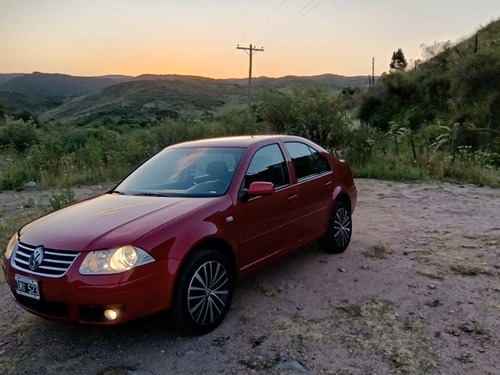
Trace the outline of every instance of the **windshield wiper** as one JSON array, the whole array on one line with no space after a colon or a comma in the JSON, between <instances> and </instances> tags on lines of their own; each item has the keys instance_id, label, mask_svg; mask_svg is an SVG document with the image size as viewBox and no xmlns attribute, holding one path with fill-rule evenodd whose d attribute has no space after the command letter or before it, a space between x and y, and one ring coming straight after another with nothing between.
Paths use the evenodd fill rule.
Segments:
<instances>
[{"instance_id":1,"label":"windshield wiper","mask_svg":"<svg viewBox=\"0 0 500 375\"><path fill-rule=\"evenodd\" d=\"M171 196L169 194L154 192L143 192L134 194L136 196L148 196L163 197L167 197Z\"/></svg>"},{"instance_id":2,"label":"windshield wiper","mask_svg":"<svg viewBox=\"0 0 500 375\"><path fill-rule=\"evenodd\" d=\"M116 190L112 190L108 192L111 194L115 194L114 193L122 195L126 195L126 193L122 191Z\"/></svg>"}]
</instances>

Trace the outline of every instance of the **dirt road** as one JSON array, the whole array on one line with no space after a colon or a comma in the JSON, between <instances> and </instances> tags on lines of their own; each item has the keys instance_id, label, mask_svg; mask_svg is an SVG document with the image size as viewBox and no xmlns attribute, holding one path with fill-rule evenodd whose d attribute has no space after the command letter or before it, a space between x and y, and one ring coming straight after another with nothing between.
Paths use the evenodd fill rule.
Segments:
<instances>
[{"instance_id":1,"label":"dirt road","mask_svg":"<svg viewBox=\"0 0 500 375\"><path fill-rule=\"evenodd\" d=\"M160 314L114 328L75 326L46 321L26 313L14 303L4 282L0 283L0 374L193 374L492 374L497 374L500 365L500 190L470 186L410 184L358 179L359 201L354 217L354 237L348 250L342 255L326 255L314 244L237 283L232 309L222 326L210 334L200 337L181 336L169 323L169 313ZM0 211L4 217L27 201L41 205L46 204L40 192L0 193ZM96 188L76 190L79 197L97 192Z\"/></svg>"}]
</instances>

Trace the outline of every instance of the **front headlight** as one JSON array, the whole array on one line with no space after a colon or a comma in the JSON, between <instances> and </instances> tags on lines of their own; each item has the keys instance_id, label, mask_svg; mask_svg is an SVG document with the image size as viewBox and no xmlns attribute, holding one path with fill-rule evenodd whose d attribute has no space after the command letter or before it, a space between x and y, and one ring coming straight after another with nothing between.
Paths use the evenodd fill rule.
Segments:
<instances>
[{"instance_id":1,"label":"front headlight","mask_svg":"<svg viewBox=\"0 0 500 375\"><path fill-rule=\"evenodd\" d=\"M79 273L84 275L107 274L113 274L123 272L139 266L154 262L154 258L150 256L147 252L139 248L129 245L113 249L93 251L88 253L80 267Z\"/></svg>"},{"instance_id":2,"label":"front headlight","mask_svg":"<svg viewBox=\"0 0 500 375\"><path fill-rule=\"evenodd\" d=\"M5 257L6 259L10 259L14 250L16 247L18 243L18 234L16 233L10 240L7 246L5 253Z\"/></svg>"}]
</instances>

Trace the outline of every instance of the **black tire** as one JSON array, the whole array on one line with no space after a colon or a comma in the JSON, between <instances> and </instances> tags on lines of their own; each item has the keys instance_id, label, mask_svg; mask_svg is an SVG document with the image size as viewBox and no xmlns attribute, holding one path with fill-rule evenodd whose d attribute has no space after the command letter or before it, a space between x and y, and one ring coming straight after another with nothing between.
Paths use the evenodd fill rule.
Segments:
<instances>
[{"instance_id":1,"label":"black tire","mask_svg":"<svg viewBox=\"0 0 500 375\"><path fill-rule=\"evenodd\" d=\"M320 241L320 245L325 251L333 253L341 253L345 251L349 245L352 234L352 221L350 208L345 201L337 201L334 205L328 225L327 233L325 235Z\"/></svg>"},{"instance_id":2,"label":"black tire","mask_svg":"<svg viewBox=\"0 0 500 375\"><path fill-rule=\"evenodd\" d=\"M174 318L178 326L185 331L197 334L205 334L215 329L223 320L229 310L233 294L234 274L233 267L226 257L219 252L208 249L202 249L192 254L186 261L179 274L174 292L173 309Z\"/></svg>"}]
</instances>

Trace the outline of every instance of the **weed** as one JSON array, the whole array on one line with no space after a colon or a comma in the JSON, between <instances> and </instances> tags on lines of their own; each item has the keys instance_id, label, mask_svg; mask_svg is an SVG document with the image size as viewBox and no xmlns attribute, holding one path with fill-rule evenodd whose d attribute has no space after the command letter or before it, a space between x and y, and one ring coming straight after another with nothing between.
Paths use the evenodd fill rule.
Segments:
<instances>
[{"instance_id":1,"label":"weed","mask_svg":"<svg viewBox=\"0 0 500 375\"><path fill-rule=\"evenodd\" d=\"M54 191L51 195L50 200L50 204L53 210L57 210L62 208L74 202L75 192L69 186L65 186L58 191Z\"/></svg>"},{"instance_id":2,"label":"weed","mask_svg":"<svg viewBox=\"0 0 500 375\"><path fill-rule=\"evenodd\" d=\"M264 281L261 281L260 285L257 287L259 292L264 295L268 297L274 297L280 293L281 289L275 287Z\"/></svg>"},{"instance_id":3,"label":"weed","mask_svg":"<svg viewBox=\"0 0 500 375\"><path fill-rule=\"evenodd\" d=\"M268 335L264 334L263 335L251 337L250 340L249 340L252 345L252 348L257 348L255 347L259 346L266 340L267 336Z\"/></svg>"},{"instance_id":4,"label":"weed","mask_svg":"<svg viewBox=\"0 0 500 375\"><path fill-rule=\"evenodd\" d=\"M416 273L423 276L427 277L434 280L444 281L445 280L444 276L440 275L433 274L421 271L417 271Z\"/></svg>"},{"instance_id":5,"label":"weed","mask_svg":"<svg viewBox=\"0 0 500 375\"><path fill-rule=\"evenodd\" d=\"M454 273L464 276L468 276L487 275L492 275L492 273L488 270L481 268L473 266L465 265L451 265L450 268Z\"/></svg>"},{"instance_id":6,"label":"weed","mask_svg":"<svg viewBox=\"0 0 500 375\"><path fill-rule=\"evenodd\" d=\"M262 356L257 356L245 357L239 360L239 363L245 367L252 370L252 372L257 371L262 372L262 371L271 369L275 367L277 363L281 362L281 357L277 354L273 356L268 355Z\"/></svg>"},{"instance_id":7,"label":"weed","mask_svg":"<svg viewBox=\"0 0 500 375\"><path fill-rule=\"evenodd\" d=\"M363 255L368 258L375 259L386 259L390 253L391 254L393 253L389 250L388 250L386 246L381 244L377 244L379 245L375 245L371 246L368 250L363 251Z\"/></svg>"},{"instance_id":8,"label":"weed","mask_svg":"<svg viewBox=\"0 0 500 375\"><path fill-rule=\"evenodd\" d=\"M123 366L115 366L113 367L109 367L99 372L98 375L126 375L136 370L136 368L135 367Z\"/></svg>"}]
</instances>

